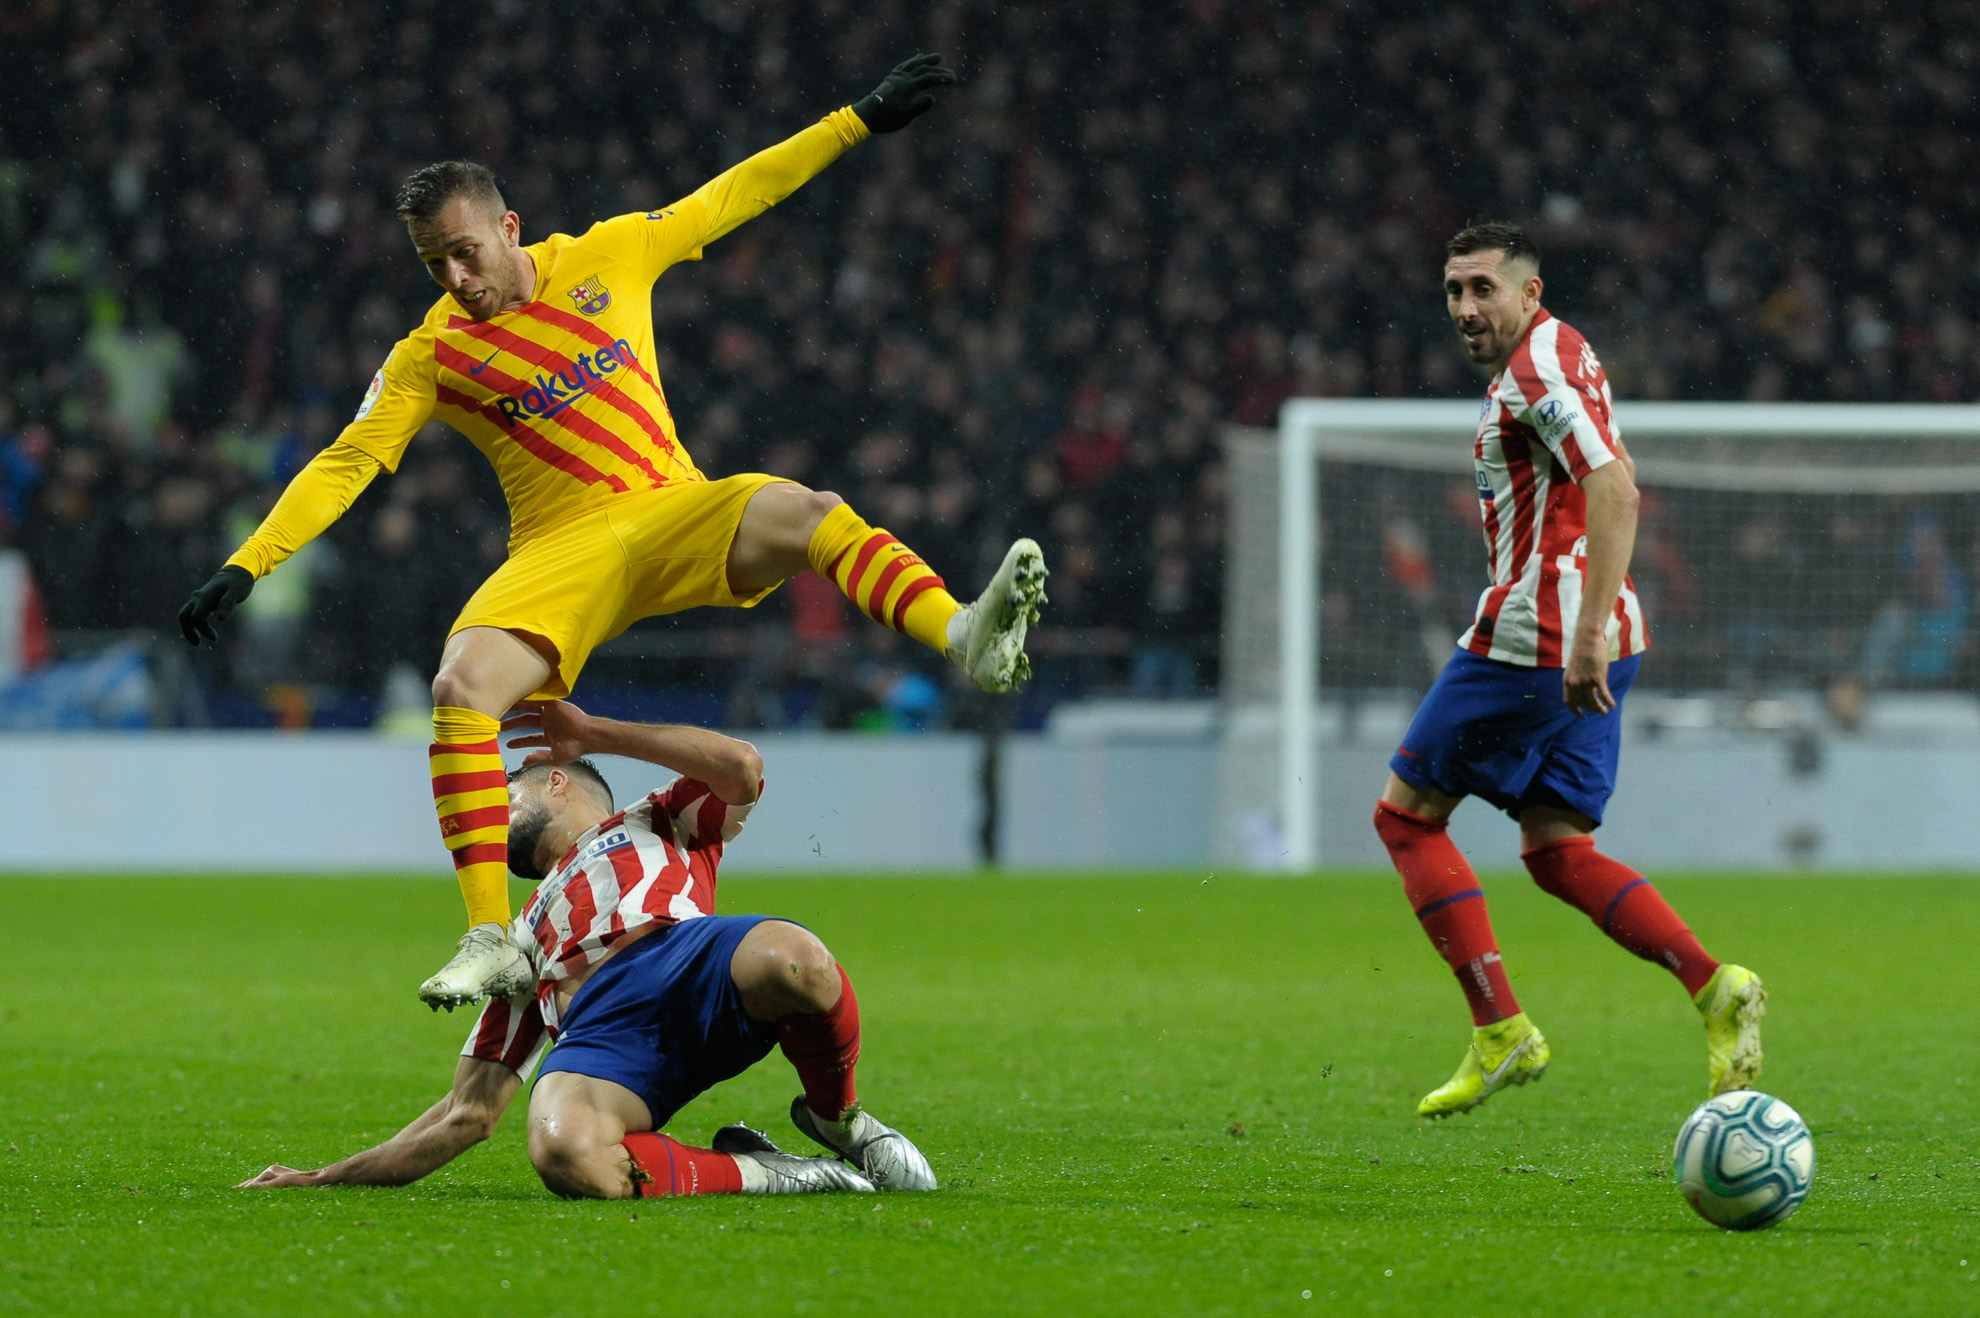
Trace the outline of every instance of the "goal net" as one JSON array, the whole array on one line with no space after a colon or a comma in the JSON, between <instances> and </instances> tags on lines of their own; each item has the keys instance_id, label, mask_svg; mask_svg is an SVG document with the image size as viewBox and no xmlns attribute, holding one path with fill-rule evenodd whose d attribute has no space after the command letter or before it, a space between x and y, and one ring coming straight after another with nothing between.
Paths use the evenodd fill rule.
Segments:
<instances>
[{"instance_id":1,"label":"goal net","mask_svg":"<svg viewBox=\"0 0 1980 1318\"><path fill-rule=\"evenodd\" d=\"M1632 569L1654 646L1630 702L1633 718L1648 709L1682 726L1737 723L1776 728L1814 718L1847 730L1880 691L1967 693L1980 686L1980 651L1972 627L1972 586L1980 556L1980 405L1621 403L1617 416L1644 496ZM1471 449L1477 402L1303 399L1286 404L1278 431L1233 429L1227 437L1230 499L1221 684L1228 715L1219 796L1221 854L1287 870L1316 865L1328 795L1320 747L1345 741L1390 738L1469 624L1485 576ZM1356 812L1379 790L1379 781L1353 785Z\"/></svg>"}]
</instances>

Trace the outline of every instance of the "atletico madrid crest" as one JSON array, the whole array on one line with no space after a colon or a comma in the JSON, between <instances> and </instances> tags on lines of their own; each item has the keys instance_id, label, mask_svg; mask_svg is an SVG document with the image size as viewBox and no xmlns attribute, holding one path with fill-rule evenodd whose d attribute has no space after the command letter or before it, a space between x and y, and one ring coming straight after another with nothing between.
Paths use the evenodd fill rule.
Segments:
<instances>
[{"instance_id":1,"label":"atletico madrid crest","mask_svg":"<svg viewBox=\"0 0 1980 1318\"><path fill-rule=\"evenodd\" d=\"M595 276L584 281L569 291L568 295L576 305L578 311L587 316L597 316L611 304L611 295L599 278Z\"/></svg>"}]
</instances>

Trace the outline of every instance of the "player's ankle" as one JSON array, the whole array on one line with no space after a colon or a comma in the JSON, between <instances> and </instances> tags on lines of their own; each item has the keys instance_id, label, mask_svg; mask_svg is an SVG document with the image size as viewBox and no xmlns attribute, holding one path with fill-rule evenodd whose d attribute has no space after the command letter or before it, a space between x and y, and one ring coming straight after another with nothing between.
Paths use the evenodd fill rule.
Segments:
<instances>
[{"instance_id":1,"label":"player's ankle","mask_svg":"<svg viewBox=\"0 0 1980 1318\"><path fill-rule=\"evenodd\" d=\"M757 1159L733 1154L724 1154L736 1164L741 1178L741 1194L765 1194L771 1191L771 1174Z\"/></svg>"},{"instance_id":2,"label":"player's ankle","mask_svg":"<svg viewBox=\"0 0 1980 1318\"><path fill-rule=\"evenodd\" d=\"M861 1110L857 1100L836 1108L836 1115L827 1115L807 1099L806 1106L813 1120L820 1126L836 1133L850 1133L851 1129L856 1123ZM826 1109L831 1110L832 1106L828 1104Z\"/></svg>"}]
</instances>

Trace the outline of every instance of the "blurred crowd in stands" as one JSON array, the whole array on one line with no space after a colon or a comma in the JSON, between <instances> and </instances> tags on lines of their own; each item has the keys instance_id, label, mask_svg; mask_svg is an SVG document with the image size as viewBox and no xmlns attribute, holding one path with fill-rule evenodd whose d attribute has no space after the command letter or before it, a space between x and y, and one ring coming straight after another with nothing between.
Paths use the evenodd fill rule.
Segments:
<instances>
[{"instance_id":1,"label":"blurred crowd in stands","mask_svg":"<svg viewBox=\"0 0 1980 1318\"><path fill-rule=\"evenodd\" d=\"M1439 245L1469 217L1527 223L1545 251L1550 305L1591 334L1623 398L1972 399L1980 385L1980 151L1973 110L1980 5L1848 2L1411 4L700 0L695 4L217 0L21 0L0 10L0 36L18 53L0 87L0 235L17 268L0 289L0 507L6 542L24 552L55 651L122 629L159 629L348 416L387 350L436 296L389 211L397 181L428 160L466 155L494 166L529 240L664 203L863 92L909 52L943 51L963 83L912 130L861 147L785 204L664 277L653 300L664 381L689 450L710 475L762 469L842 492L972 594L1011 534L1039 537L1054 568L1034 701L1099 689L1182 695L1214 685L1224 529L1220 426L1270 424L1289 395L1465 395L1476 388L1442 315ZM463 439L436 429L321 542L258 588L220 656L195 670L209 705L312 703L423 686L454 610L502 554L506 516L491 477ZM955 716L945 675L804 578L750 616L709 611L647 625L594 663L592 686L716 691L733 721L925 726ZM1433 571L1473 588L1476 545Z\"/></svg>"}]
</instances>

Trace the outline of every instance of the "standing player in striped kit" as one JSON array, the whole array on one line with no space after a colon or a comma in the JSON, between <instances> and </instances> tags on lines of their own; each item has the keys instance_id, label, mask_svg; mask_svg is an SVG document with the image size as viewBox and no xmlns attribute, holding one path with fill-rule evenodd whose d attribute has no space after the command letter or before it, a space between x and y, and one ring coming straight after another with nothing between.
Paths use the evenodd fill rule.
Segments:
<instances>
[{"instance_id":1,"label":"standing player in striped kit","mask_svg":"<svg viewBox=\"0 0 1980 1318\"><path fill-rule=\"evenodd\" d=\"M661 273L777 203L872 133L897 131L934 105L934 92L956 81L933 54L899 64L872 94L735 166L670 207L603 220L578 238L559 234L527 247L487 168L457 160L423 167L405 182L396 204L421 260L446 293L386 359L348 428L299 473L260 528L180 610L186 640L198 646L265 575L334 522L382 470L395 470L415 433L436 418L474 442L495 468L510 505L510 557L473 596L453 625L433 685L435 738L429 754L436 813L466 901L469 929L455 957L419 989L434 1008L510 993L528 981L528 968L502 935L508 917L508 802L497 738L498 719L519 700L569 695L591 651L639 619L702 606L751 607L807 566L833 582L867 615L949 657L986 691L1007 691L1030 672L1023 641L1044 597L1045 563L1033 540L1016 540L982 597L965 607L926 563L888 532L870 526L840 498L761 473L708 481L682 446L656 373L650 290Z\"/></svg>"},{"instance_id":2,"label":"standing player in striped kit","mask_svg":"<svg viewBox=\"0 0 1980 1318\"><path fill-rule=\"evenodd\" d=\"M1472 626L1426 695L1396 754L1374 821L1424 931L1455 972L1472 1011L1474 1038L1455 1076L1419 1102L1418 1114L1439 1117L1470 1110L1502 1087L1541 1078L1550 1048L1511 993L1476 876L1447 834L1448 817L1466 796L1478 795L1519 820L1524 863L1542 889L1583 911L1622 947L1668 968L1691 995L1706 1024L1710 1093L1749 1087L1759 1074L1765 989L1751 970L1714 961L1646 878L1596 850L1593 837L1613 788L1620 743L1620 706L1648 644L1641 608L1627 573L1636 527L1638 496L1604 372L1585 338L1542 308L1538 250L1518 226L1494 223L1468 227L1446 244L1446 304L1470 360L1492 372L1473 448L1491 578Z\"/></svg>"}]
</instances>

